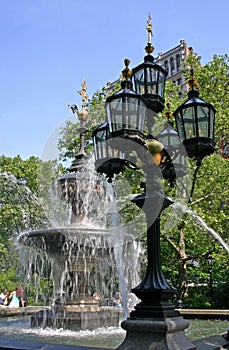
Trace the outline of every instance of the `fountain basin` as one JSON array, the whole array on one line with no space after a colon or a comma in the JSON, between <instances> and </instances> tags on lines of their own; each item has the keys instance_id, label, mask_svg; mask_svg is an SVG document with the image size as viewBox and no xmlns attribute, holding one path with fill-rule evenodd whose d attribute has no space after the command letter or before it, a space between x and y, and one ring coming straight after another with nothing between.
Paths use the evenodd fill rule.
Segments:
<instances>
[{"instance_id":1,"label":"fountain basin","mask_svg":"<svg viewBox=\"0 0 229 350\"><path fill-rule=\"evenodd\" d=\"M100 229L74 225L69 227L47 228L24 232L19 236L18 241L19 245L23 247L23 252L26 245L33 250L33 254L30 254L30 265L31 263L31 256L35 255L34 262L39 257L43 256L51 266L51 278L53 279L54 293L52 305L51 309L45 310L41 310L32 316L31 321L32 327L48 327L68 329L73 331L82 330L93 330L101 327L118 326L124 318L124 314L123 310L111 305L113 295L107 295L102 290L103 280L112 280L111 275L106 275L112 273L115 277L115 258L114 253L115 247L115 243L109 230L105 229ZM123 238L123 248L129 253L134 250L133 243L135 237L130 234L125 234ZM103 296L98 301L93 298L93 292L99 292ZM98 278L102 271L103 277ZM100 284L96 285L98 279Z\"/></svg>"},{"instance_id":2,"label":"fountain basin","mask_svg":"<svg viewBox=\"0 0 229 350\"><path fill-rule=\"evenodd\" d=\"M49 349L62 350L82 350L105 349L116 349L122 342L125 336L125 332L119 327L111 327L98 329L94 331L71 331L59 329L53 329L29 328L29 324L25 318L19 323L21 317L16 317L17 325L15 325L15 318L9 317L11 318L0 318L0 348L8 349L27 350ZM220 336L226 329L228 324L228 320L208 320L206 314L206 320L202 320L194 319L190 321L190 327L186 330L188 338L197 346L197 350L209 350L228 349L229 343Z\"/></svg>"}]
</instances>

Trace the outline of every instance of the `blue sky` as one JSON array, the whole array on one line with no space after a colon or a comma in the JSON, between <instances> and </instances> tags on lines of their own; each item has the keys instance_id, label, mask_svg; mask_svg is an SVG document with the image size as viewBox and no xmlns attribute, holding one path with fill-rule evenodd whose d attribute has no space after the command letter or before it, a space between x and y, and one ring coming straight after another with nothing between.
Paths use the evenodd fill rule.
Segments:
<instances>
[{"instance_id":1,"label":"blue sky","mask_svg":"<svg viewBox=\"0 0 229 350\"><path fill-rule=\"evenodd\" d=\"M77 92L81 87L81 83L86 76L89 95L101 88L109 81L116 80L123 68L123 58L129 57L132 67L142 62L147 41L146 23L149 11L152 17L153 35L152 42L155 48L154 57L161 51L166 51L179 44L181 38L202 57L202 64L209 62L215 54L219 55L229 53L228 26L229 0L212 1L206 0L192 0L191 2L182 0L121 1L89 0L0 0L0 46L1 50L0 69L0 154L13 157L19 154L24 160L33 155L40 157L53 131L71 115L67 105L71 102L81 107L81 100Z\"/></svg>"}]
</instances>

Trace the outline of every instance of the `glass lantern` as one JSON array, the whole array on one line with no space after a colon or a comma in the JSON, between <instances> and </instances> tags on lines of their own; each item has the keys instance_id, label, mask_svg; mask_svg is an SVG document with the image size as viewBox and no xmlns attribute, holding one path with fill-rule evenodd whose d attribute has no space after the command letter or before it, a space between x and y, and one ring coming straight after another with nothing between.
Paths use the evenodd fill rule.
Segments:
<instances>
[{"instance_id":1,"label":"glass lantern","mask_svg":"<svg viewBox=\"0 0 229 350\"><path fill-rule=\"evenodd\" d=\"M208 155L212 154L214 151L214 132L215 108L211 104L204 101L199 98L199 93L195 90L191 90L188 94L189 99L183 104L173 113L175 118L178 132L180 139L184 146L186 150L187 154L190 158L201 159Z\"/></svg>"},{"instance_id":2,"label":"glass lantern","mask_svg":"<svg viewBox=\"0 0 229 350\"><path fill-rule=\"evenodd\" d=\"M164 96L165 82L167 73L161 66L154 63L154 57L148 54L144 58L144 63L143 63L132 69L132 79L134 91L138 94L144 97L147 101L147 107L157 113L163 110L164 106Z\"/></svg>"},{"instance_id":3,"label":"glass lantern","mask_svg":"<svg viewBox=\"0 0 229 350\"><path fill-rule=\"evenodd\" d=\"M111 147L111 142L110 144L111 139L108 124L104 123L94 130L92 136L94 148L95 161L95 165L96 171L102 174L106 174L108 178L108 182L111 182L114 175L119 173L125 170L125 164L124 153L115 147Z\"/></svg>"},{"instance_id":4,"label":"glass lantern","mask_svg":"<svg viewBox=\"0 0 229 350\"><path fill-rule=\"evenodd\" d=\"M125 142L125 139L133 141L139 143L144 144L145 139L144 135L146 119L146 104L144 100L141 96L137 95L132 89L132 83L126 80L121 83L122 89L115 94L107 98L105 107L106 109L106 114L110 133L113 138L119 138L118 144L120 148L124 151L128 149L128 142Z\"/></svg>"},{"instance_id":5,"label":"glass lantern","mask_svg":"<svg viewBox=\"0 0 229 350\"><path fill-rule=\"evenodd\" d=\"M182 145L177 132L173 129L173 124L171 121L167 121L164 125L164 129L156 136L157 140L159 141L163 144L171 159L171 162L168 167L163 170L163 177L172 181L172 182L176 179L174 178L179 178L184 176L186 172L185 167L185 155L186 153L183 145Z\"/></svg>"}]
</instances>

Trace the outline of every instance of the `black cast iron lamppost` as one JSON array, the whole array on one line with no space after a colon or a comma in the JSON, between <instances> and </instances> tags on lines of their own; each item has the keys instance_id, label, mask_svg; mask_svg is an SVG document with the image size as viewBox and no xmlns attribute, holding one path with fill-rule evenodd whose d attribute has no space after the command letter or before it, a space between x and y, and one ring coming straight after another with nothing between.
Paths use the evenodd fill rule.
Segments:
<instances>
[{"instance_id":1,"label":"black cast iron lamppost","mask_svg":"<svg viewBox=\"0 0 229 350\"><path fill-rule=\"evenodd\" d=\"M212 309L214 305L212 304L214 304L213 299L213 278L212 274L213 270L213 265L214 261L213 257L208 255L206 258L206 262L209 268L208 273L209 271L209 275L210 279L209 277L210 291L210 301L211 309Z\"/></svg>"},{"instance_id":2,"label":"black cast iron lamppost","mask_svg":"<svg viewBox=\"0 0 229 350\"><path fill-rule=\"evenodd\" d=\"M199 160L213 151L212 129L214 124L214 108L195 96L190 96L192 102L183 105L176 111L175 115L178 133L172 128L172 124L168 122L163 131L156 137L151 133L155 115L164 108L164 101L163 97L166 73L163 68L155 64L152 56L153 48L151 42L152 28L150 16L147 23L148 41L146 48L147 55L143 63L129 71L129 60L125 60L126 67L123 72L124 80L121 85L122 89L117 93L107 98L106 103L107 121L109 132L107 132L107 125L97 128L93 134L97 170L104 173L111 179L114 173L122 172L129 163L129 154L134 151L145 176L146 181L144 193L131 200L145 212L147 224L147 251L148 263L146 273L142 282L131 290L141 301L130 314L129 318L121 324L123 329L127 330L126 340L118 349L133 349L137 350L144 349L176 349L182 350L195 349L194 345L189 342L184 333L184 329L188 327L188 323L183 319L170 301L176 290L167 281L161 269L160 252L160 216L162 211L173 203L162 193L159 179L163 177L173 182L176 177L184 175L182 155L182 143L185 148L189 157ZM190 143L190 133L185 132L191 125L193 136ZM123 158L118 157L117 149L122 152ZM98 150L102 148L107 151L106 155ZM109 147L103 148L103 142L107 142ZM110 149L117 151L114 158ZM211 128L206 132L206 124ZM103 138L99 137L103 131ZM176 137L176 143L172 142Z\"/></svg>"}]
</instances>

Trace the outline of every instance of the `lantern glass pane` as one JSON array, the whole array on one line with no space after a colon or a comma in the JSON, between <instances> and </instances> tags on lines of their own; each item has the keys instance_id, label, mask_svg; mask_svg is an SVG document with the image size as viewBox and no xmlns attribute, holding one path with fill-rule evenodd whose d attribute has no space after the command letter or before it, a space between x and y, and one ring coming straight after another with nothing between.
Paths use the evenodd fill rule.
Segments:
<instances>
[{"instance_id":1,"label":"lantern glass pane","mask_svg":"<svg viewBox=\"0 0 229 350\"><path fill-rule=\"evenodd\" d=\"M157 94L157 75L158 71L152 68L147 67L146 70L146 83L147 89L146 93L149 94Z\"/></svg>"},{"instance_id":2,"label":"lantern glass pane","mask_svg":"<svg viewBox=\"0 0 229 350\"><path fill-rule=\"evenodd\" d=\"M111 148L110 146L109 150L111 155L109 156L112 158L117 158L124 159L124 153L116 148Z\"/></svg>"},{"instance_id":3,"label":"lantern glass pane","mask_svg":"<svg viewBox=\"0 0 229 350\"><path fill-rule=\"evenodd\" d=\"M98 132L94 138L94 149L95 159L98 160L106 159L107 161L107 158L117 158L124 159L124 153L116 148L111 148L110 145L110 140L107 139L107 132L105 129L104 131Z\"/></svg>"},{"instance_id":4,"label":"lantern glass pane","mask_svg":"<svg viewBox=\"0 0 229 350\"><path fill-rule=\"evenodd\" d=\"M123 115L122 109L123 107L122 98L118 98L107 104L107 116L110 132L114 132L123 128L122 113Z\"/></svg>"},{"instance_id":5,"label":"lantern glass pane","mask_svg":"<svg viewBox=\"0 0 229 350\"><path fill-rule=\"evenodd\" d=\"M198 136L203 137L209 137L209 125L208 121L209 119L208 114L209 110L208 106L202 107L204 106L198 106L197 109L197 113L198 131Z\"/></svg>"},{"instance_id":6,"label":"lantern glass pane","mask_svg":"<svg viewBox=\"0 0 229 350\"><path fill-rule=\"evenodd\" d=\"M140 100L139 103L140 101L138 108L138 125L137 127L140 132L144 133L145 131L145 127L147 111L146 107L144 102Z\"/></svg>"},{"instance_id":7,"label":"lantern glass pane","mask_svg":"<svg viewBox=\"0 0 229 350\"><path fill-rule=\"evenodd\" d=\"M104 142L100 142L98 145L98 159L102 159L110 156L109 153L109 142L107 141L103 141Z\"/></svg>"},{"instance_id":8,"label":"lantern glass pane","mask_svg":"<svg viewBox=\"0 0 229 350\"><path fill-rule=\"evenodd\" d=\"M165 80L165 74L163 72L159 71L158 89L158 95L162 97L164 96Z\"/></svg>"},{"instance_id":9,"label":"lantern glass pane","mask_svg":"<svg viewBox=\"0 0 229 350\"><path fill-rule=\"evenodd\" d=\"M209 137L212 139L214 139L214 121L215 115L214 111L210 109L210 113L209 124Z\"/></svg>"},{"instance_id":10,"label":"lantern glass pane","mask_svg":"<svg viewBox=\"0 0 229 350\"><path fill-rule=\"evenodd\" d=\"M170 133L168 128L162 131L157 138L165 147L166 149L172 147L172 148L177 146L180 142L178 135L176 132L172 133L171 131Z\"/></svg>"},{"instance_id":11,"label":"lantern glass pane","mask_svg":"<svg viewBox=\"0 0 229 350\"><path fill-rule=\"evenodd\" d=\"M124 129L137 130L141 131L139 132L144 132L145 116L145 106L140 99L136 99L126 97L126 102L124 105L124 111L125 116L123 116L123 120L125 120L125 122Z\"/></svg>"},{"instance_id":12,"label":"lantern glass pane","mask_svg":"<svg viewBox=\"0 0 229 350\"><path fill-rule=\"evenodd\" d=\"M95 160L99 159L107 157L108 149L108 147L109 145L107 140L108 136L107 130L103 129L103 130L98 131L95 135L93 139L94 147Z\"/></svg>"},{"instance_id":13,"label":"lantern glass pane","mask_svg":"<svg viewBox=\"0 0 229 350\"><path fill-rule=\"evenodd\" d=\"M115 132L121 130L138 130L143 133L144 131L145 120L146 110L145 104L140 99L135 97L126 96L122 99L126 102L119 103L115 100L108 103L107 110L107 115L108 123L110 127L110 132Z\"/></svg>"},{"instance_id":14,"label":"lantern glass pane","mask_svg":"<svg viewBox=\"0 0 229 350\"><path fill-rule=\"evenodd\" d=\"M138 114L137 116L138 110L138 103L136 103L132 102L130 98L126 98L126 103L124 103L124 109L123 122L124 120L123 127L125 129L135 129L137 128L138 120ZM138 102L138 100L135 101Z\"/></svg>"},{"instance_id":15,"label":"lantern glass pane","mask_svg":"<svg viewBox=\"0 0 229 350\"><path fill-rule=\"evenodd\" d=\"M196 132L195 113L195 109L192 105L192 107L189 107L182 110L183 114L183 119L185 131L186 137L186 139L190 139L191 138L196 137L197 133Z\"/></svg>"},{"instance_id":16,"label":"lantern glass pane","mask_svg":"<svg viewBox=\"0 0 229 350\"><path fill-rule=\"evenodd\" d=\"M178 134L180 138L180 139L182 143L185 139L185 131L183 125L182 115L182 111L178 111L176 115L175 119L176 117L176 122Z\"/></svg>"},{"instance_id":17,"label":"lantern glass pane","mask_svg":"<svg viewBox=\"0 0 229 350\"><path fill-rule=\"evenodd\" d=\"M142 69L138 71L134 74L134 78L135 88L136 93L140 95L145 94L145 90L144 73L144 69Z\"/></svg>"}]
</instances>

